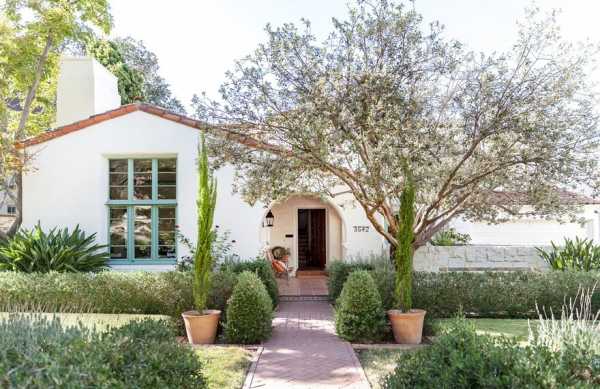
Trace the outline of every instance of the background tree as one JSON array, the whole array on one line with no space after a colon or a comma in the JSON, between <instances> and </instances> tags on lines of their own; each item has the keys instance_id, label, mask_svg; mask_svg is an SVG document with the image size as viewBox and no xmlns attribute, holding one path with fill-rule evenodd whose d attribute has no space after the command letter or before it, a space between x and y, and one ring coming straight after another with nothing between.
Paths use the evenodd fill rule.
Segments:
<instances>
[{"instance_id":1,"label":"background tree","mask_svg":"<svg viewBox=\"0 0 600 389\"><path fill-rule=\"evenodd\" d=\"M14 147L14 143L48 128L53 118L53 108L58 57L66 40L81 40L92 33L94 28L107 33L111 26L108 0L40 0L36 1L16 0L4 0L0 6L0 141L0 181L4 187L14 178L16 187L14 195L17 211L16 220L8 234L13 234L22 222L22 195L21 176L26 160Z\"/></svg>"},{"instance_id":2,"label":"background tree","mask_svg":"<svg viewBox=\"0 0 600 389\"><path fill-rule=\"evenodd\" d=\"M138 71L142 75L143 81L143 94L145 102L156 105L177 113L186 114L185 106L173 95L169 84L164 78L160 76L160 68L157 56L147 48L142 41L129 37L117 38L113 41L117 46L122 54L125 61L128 66Z\"/></svg>"},{"instance_id":3,"label":"background tree","mask_svg":"<svg viewBox=\"0 0 600 389\"><path fill-rule=\"evenodd\" d=\"M196 116L211 123L217 136L211 138L217 163L231 162L237 169L237 188L249 202L267 202L293 191L310 191L332 196L342 191L351 191L375 229L396 248L397 242L399 197L405 185L402 163L409 163L418 191L415 196L414 247L420 247L457 215L470 220L501 222L508 216L524 216L523 204L531 204L529 211L545 217L576 218L577 206L571 202L559 202L562 189L597 188L600 181L594 156L599 146L597 96L592 89L587 70L598 54L598 45L568 43L561 37L553 14L543 18L536 9L528 11L526 23L520 25L518 39L509 52L489 55L467 52L459 42L446 38L438 22L423 28L421 15L391 0L355 1L346 20L333 19L333 31L323 43L317 42L307 21L302 29L290 23L278 28L267 26L268 41L237 63L220 89L222 101L194 98ZM519 194L497 202L498 192Z\"/></svg>"},{"instance_id":4,"label":"background tree","mask_svg":"<svg viewBox=\"0 0 600 389\"><path fill-rule=\"evenodd\" d=\"M121 104L128 104L145 100L144 87L144 77L138 70L133 68L127 64L120 47L113 41L92 38L87 44L85 50L87 54L93 57L113 74L118 78L118 90L121 97Z\"/></svg>"},{"instance_id":5,"label":"background tree","mask_svg":"<svg viewBox=\"0 0 600 389\"><path fill-rule=\"evenodd\" d=\"M122 99L122 104L127 104L135 102L144 102L156 105L177 113L185 114L185 108L178 99L173 96L170 86L160 74L160 69L157 56L145 47L142 41L138 41L130 37L107 40L92 39L80 51L93 56L102 64L118 77L120 94Z\"/></svg>"}]
</instances>

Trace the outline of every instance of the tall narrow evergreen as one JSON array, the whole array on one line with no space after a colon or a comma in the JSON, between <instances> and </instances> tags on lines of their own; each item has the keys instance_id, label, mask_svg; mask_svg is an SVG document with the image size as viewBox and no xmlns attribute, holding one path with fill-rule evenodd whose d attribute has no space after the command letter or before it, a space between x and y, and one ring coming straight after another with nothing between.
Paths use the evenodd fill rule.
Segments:
<instances>
[{"instance_id":1,"label":"tall narrow evergreen","mask_svg":"<svg viewBox=\"0 0 600 389\"><path fill-rule=\"evenodd\" d=\"M197 206L197 225L198 231L196 247L194 258L194 272L193 291L194 303L196 310L201 311L206 308L207 297L210 289L210 274L212 267L212 245L215 233L213 229L214 214L216 205L217 183L210 169L208 159L208 152L206 147L204 133L201 139L198 161L198 183Z\"/></svg>"},{"instance_id":2,"label":"tall narrow evergreen","mask_svg":"<svg viewBox=\"0 0 600 389\"><path fill-rule=\"evenodd\" d=\"M399 226L397 234L397 239L398 245L395 252L396 272L396 300L403 312L409 312L412 308L412 284L413 256L414 252L413 248L414 234L413 226L415 217L414 202L415 204L415 188L413 176L407 164L404 167L405 184L401 194L400 207L398 217Z\"/></svg>"}]
</instances>

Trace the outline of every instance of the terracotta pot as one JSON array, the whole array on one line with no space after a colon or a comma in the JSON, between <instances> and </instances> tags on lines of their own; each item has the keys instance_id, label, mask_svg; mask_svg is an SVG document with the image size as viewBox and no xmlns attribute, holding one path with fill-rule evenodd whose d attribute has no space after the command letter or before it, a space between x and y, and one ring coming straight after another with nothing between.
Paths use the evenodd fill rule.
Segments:
<instances>
[{"instance_id":1,"label":"terracotta pot","mask_svg":"<svg viewBox=\"0 0 600 389\"><path fill-rule=\"evenodd\" d=\"M426 312L425 310L414 309L409 312L403 312L399 310L391 310L387 312L390 319L393 332L396 343L405 344L420 344L422 339L424 319Z\"/></svg>"},{"instance_id":2,"label":"terracotta pot","mask_svg":"<svg viewBox=\"0 0 600 389\"><path fill-rule=\"evenodd\" d=\"M221 311L219 310L205 310L200 313L197 311L187 311L182 313L185 324L188 340L190 344L214 344Z\"/></svg>"}]
</instances>

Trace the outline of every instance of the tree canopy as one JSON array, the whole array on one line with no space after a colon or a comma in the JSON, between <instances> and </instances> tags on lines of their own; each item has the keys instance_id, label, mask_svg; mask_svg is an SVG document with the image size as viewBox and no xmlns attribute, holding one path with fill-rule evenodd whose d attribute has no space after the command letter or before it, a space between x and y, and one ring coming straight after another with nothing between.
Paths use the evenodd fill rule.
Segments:
<instances>
[{"instance_id":1,"label":"tree canopy","mask_svg":"<svg viewBox=\"0 0 600 389\"><path fill-rule=\"evenodd\" d=\"M58 59L65 43L70 40L81 41L96 31L109 32L112 22L107 0L39 0L35 1L19 0L4 0L0 6L0 190L8 190L16 176L16 190L17 220L10 232L14 232L19 225L22 217L21 194L21 174L25 161L22 156L14 147L14 143L49 128L54 118L54 100Z\"/></svg>"},{"instance_id":2,"label":"tree canopy","mask_svg":"<svg viewBox=\"0 0 600 389\"><path fill-rule=\"evenodd\" d=\"M112 40L92 39L85 45L84 52L95 57L104 66L117 76L119 83L119 91L123 105L135 102L144 102L156 105L177 113L185 114L185 108L178 99L173 96L170 86L164 78L160 76L158 57L146 47L142 41L138 41L130 37L118 38Z\"/></svg>"},{"instance_id":3,"label":"tree canopy","mask_svg":"<svg viewBox=\"0 0 600 389\"><path fill-rule=\"evenodd\" d=\"M377 231L396 247L398 201L405 184L403 166L408 166L414 179L416 212L414 221L415 247L421 246L455 217L493 222L524 215L522 204L532 205L530 210L543 217L576 218L577 206L571 202L559 202L560 190L588 188L596 190L600 182L595 155L599 145L597 95L591 87L589 68L598 56L598 46L591 43L573 44L562 38L554 14L543 15L536 9L529 10L511 50L505 53L477 54L466 50L463 44L446 37L442 26L435 22L425 26L420 14L392 0L357 1L350 8L347 20L333 19L333 30L327 39L320 43L312 33L308 22L266 28L268 39L226 73L226 82L220 87L221 101L198 97L194 101L196 116L210 123L220 135L210 138L217 163L231 163L237 170L237 188L249 202L269 202L292 192L310 192L332 196L345 192L352 193ZM498 203L498 191L519 193Z\"/></svg>"}]
</instances>

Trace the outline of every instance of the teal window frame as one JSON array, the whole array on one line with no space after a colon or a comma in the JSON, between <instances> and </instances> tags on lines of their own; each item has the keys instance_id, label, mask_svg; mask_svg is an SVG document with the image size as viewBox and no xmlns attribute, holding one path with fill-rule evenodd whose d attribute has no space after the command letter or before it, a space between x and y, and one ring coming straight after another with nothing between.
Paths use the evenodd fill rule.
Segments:
<instances>
[{"instance_id":1,"label":"teal window frame","mask_svg":"<svg viewBox=\"0 0 600 389\"><path fill-rule=\"evenodd\" d=\"M175 208L175 225L178 225L178 218L177 199L158 199L158 160L175 160L175 187L177 198L178 174L178 163L176 157L159 157L155 158L143 157L115 157L107 159L108 185L108 191L107 195L108 199L106 203L107 210L108 242L108 251L110 256L111 250L111 208L127 208L127 259L109 259L109 264L113 265L126 264L149 264L158 265L162 264L169 265L177 263L178 255L178 243L175 236L175 258L159 258L159 208ZM151 206L151 256L148 258L135 258L135 206ZM139 200L134 198L134 160L152 160L152 199ZM127 160L127 200L110 200L110 160Z\"/></svg>"}]
</instances>

